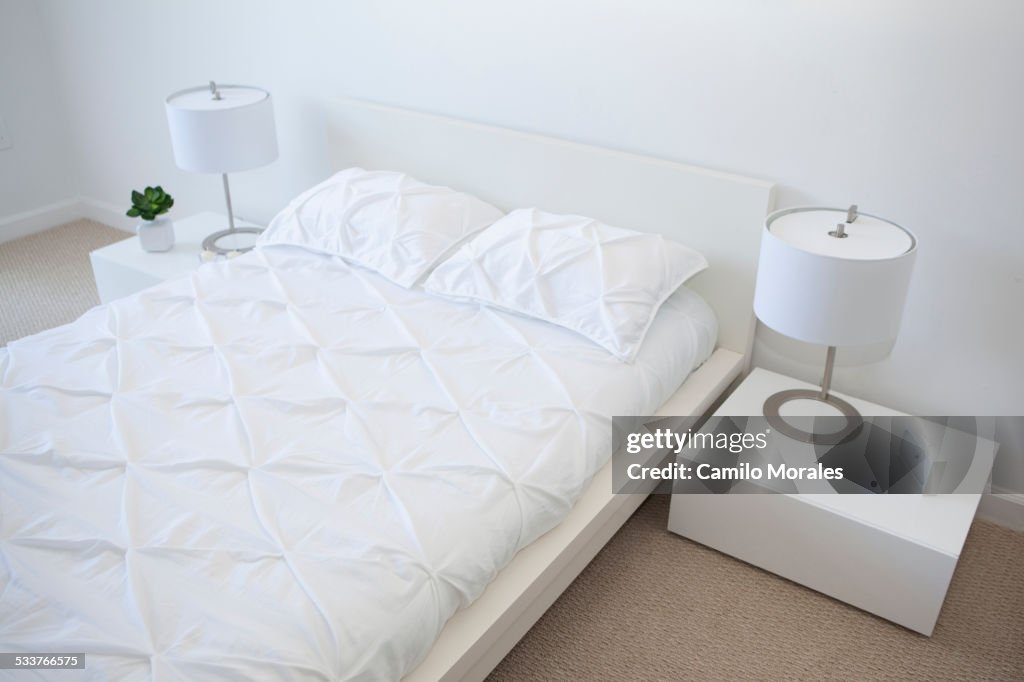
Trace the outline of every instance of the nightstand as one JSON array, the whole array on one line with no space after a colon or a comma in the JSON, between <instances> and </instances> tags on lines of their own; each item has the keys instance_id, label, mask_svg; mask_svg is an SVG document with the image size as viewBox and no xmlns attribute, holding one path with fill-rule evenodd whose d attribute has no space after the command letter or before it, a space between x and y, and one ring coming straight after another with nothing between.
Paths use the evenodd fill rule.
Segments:
<instances>
[{"instance_id":1,"label":"nightstand","mask_svg":"<svg viewBox=\"0 0 1024 682\"><path fill-rule=\"evenodd\" d=\"M228 217L214 212L204 212L186 218L174 220L175 246L167 252L147 252L142 250L138 238L134 236L91 252L90 257L95 280L101 303L109 302L194 270L200 265L201 243L205 237L214 232L225 228ZM236 225L254 227L258 225L236 219Z\"/></svg>"},{"instance_id":2,"label":"nightstand","mask_svg":"<svg viewBox=\"0 0 1024 682\"><path fill-rule=\"evenodd\" d=\"M924 634L931 636L962 548L980 500L980 494L934 495L906 494L845 494L676 494L671 501L668 530ZM716 416L760 416L765 398L782 389L816 387L763 369L755 369L715 412ZM865 416L901 416L893 410L840 394ZM803 414L829 414L827 405L806 403Z\"/></svg>"}]
</instances>

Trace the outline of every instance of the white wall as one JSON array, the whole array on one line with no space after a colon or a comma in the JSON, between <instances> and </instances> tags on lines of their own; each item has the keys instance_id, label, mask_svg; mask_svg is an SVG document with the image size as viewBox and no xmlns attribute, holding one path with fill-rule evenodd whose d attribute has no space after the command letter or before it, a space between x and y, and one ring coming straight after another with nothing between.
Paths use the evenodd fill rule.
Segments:
<instances>
[{"instance_id":1,"label":"white wall","mask_svg":"<svg viewBox=\"0 0 1024 682\"><path fill-rule=\"evenodd\" d=\"M43 13L61 89L72 113L69 123L80 191L87 197L123 204L131 187L160 181L178 196L181 212L221 206L219 182L175 169L161 103L166 93L211 79L264 85L276 95L282 157L274 166L235 176L236 209L247 218L266 219L289 197L326 173L317 105L319 98L348 95L614 147L776 180L779 205L859 203L863 210L891 217L920 235L920 256L901 336L891 356L875 364L837 369L836 387L916 413L1024 413L1024 229L1021 190L1024 186L1024 4L1017 0L939 1L813 0L576 0L305 2L187 1L173 4L107 0L84 3L47 0ZM761 330L755 362L811 379L818 377L823 350L796 346Z\"/></svg>"},{"instance_id":2,"label":"white wall","mask_svg":"<svg viewBox=\"0 0 1024 682\"><path fill-rule=\"evenodd\" d=\"M13 146L0 151L0 242L14 226L8 220L29 211L73 198L76 194L67 149L67 139L59 93L55 80L50 42L42 24L37 3L14 0L0 0L0 115L5 121Z\"/></svg>"}]
</instances>

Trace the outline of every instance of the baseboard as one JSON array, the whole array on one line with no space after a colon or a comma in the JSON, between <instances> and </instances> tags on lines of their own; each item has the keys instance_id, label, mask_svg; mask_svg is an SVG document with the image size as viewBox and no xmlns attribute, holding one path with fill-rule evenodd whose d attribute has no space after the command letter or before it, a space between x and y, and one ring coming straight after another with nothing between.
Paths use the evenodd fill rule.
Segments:
<instances>
[{"instance_id":1,"label":"baseboard","mask_svg":"<svg viewBox=\"0 0 1024 682\"><path fill-rule=\"evenodd\" d=\"M126 216L124 210L118 206L87 197L75 197L0 219L0 243L37 233L76 220L85 218L129 232L134 232L136 221Z\"/></svg>"},{"instance_id":2,"label":"baseboard","mask_svg":"<svg viewBox=\"0 0 1024 682\"><path fill-rule=\"evenodd\" d=\"M79 198L70 198L28 211L0 219L0 243L37 233L77 219L82 217Z\"/></svg>"},{"instance_id":3,"label":"baseboard","mask_svg":"<svg viewBox=\"0 0 1024 682\"><path fill-rule=\"evenodd\" d=\"M977 517L987 520L1016 531L1024 531L1024 494L1018 493L996 493L983 495L977 511Z\"/></svg>"},{"instance_id":4,"label":"baseboard","mask_svg":"<svg viewBox=\"0 0 1024 682\"><path fill-rule=\"evenodd\" d=\"M81 217L89 219L128 232L134 232L137 219L132 219L125 215L125 210L121 207L94 199L85 197L79 197Z\"/></svg>"}]
</instances>

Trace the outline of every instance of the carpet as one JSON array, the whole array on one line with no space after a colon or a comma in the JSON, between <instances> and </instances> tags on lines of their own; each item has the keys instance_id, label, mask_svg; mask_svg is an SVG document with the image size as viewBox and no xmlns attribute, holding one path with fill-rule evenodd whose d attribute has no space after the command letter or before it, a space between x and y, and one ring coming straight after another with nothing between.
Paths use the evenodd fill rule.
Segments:
<instances>
[{"instance_id":1,"label":"carpet","mask_svg":"<svg viewBox=\"0 0 1024 682\"><path fill-rule=\"evenodd\" d=\"M932 639L923 636L666 531L669 497L650 497L568 589L489 676L489 682L520 680L952 680L1024 680L1024 535L981 520L973 524Z\"/></svg>"},{"instance_id":2,"label":"carpet","mask_svg":"<svg viewBox=\"0 0 1024 682\"><path fill-rule=\"evenodd\" d=\"M89 258L90 251L129 237L129 233L89 220L80 220L39 233L0 244L0 346L19 338L72 321L99 302Z\"/></svg>"},{"instance_id":3,"label":"carpet","mask_svg":"<svg viewBox=\"0 0 1024 682\"><path fill-rule=\"evenodd\" d=\"M933 637L925 637L666 531L669 498L657 495L649 499L492 673L490 682L521 680L702 680L714 679L885 680L1024 680L1024 535L981 520L974 522ZM73 320L98 302L88 256L91 250L126 237L125 233L85 219L0 245L0 343Z\"/></svg>"}]
</instances>

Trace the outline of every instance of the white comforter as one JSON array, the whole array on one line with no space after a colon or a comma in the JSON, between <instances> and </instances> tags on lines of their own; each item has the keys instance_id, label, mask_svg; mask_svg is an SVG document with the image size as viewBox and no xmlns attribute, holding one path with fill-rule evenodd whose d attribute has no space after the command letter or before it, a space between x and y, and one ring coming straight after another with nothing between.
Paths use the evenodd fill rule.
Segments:
<instances>
[{"instance_id":1,"label":"white comforter","mask_svg":"<svg viewBox=\"0 0 1024 682\"><path fill-rule=\"evenodd\" d=\"M281 246L265 248L91 311L75 322L0 348L0 651L85 651L89 679L395 679L417 666L452 613L472 602L515 553L561 520L610 452L610 414L647 414L659 406L712 350L716 323L703 300L683 288L662 309L635 365L625 365L591 342L550 324L403 289L330 256Z\"/></svg>"}]
</instances>

